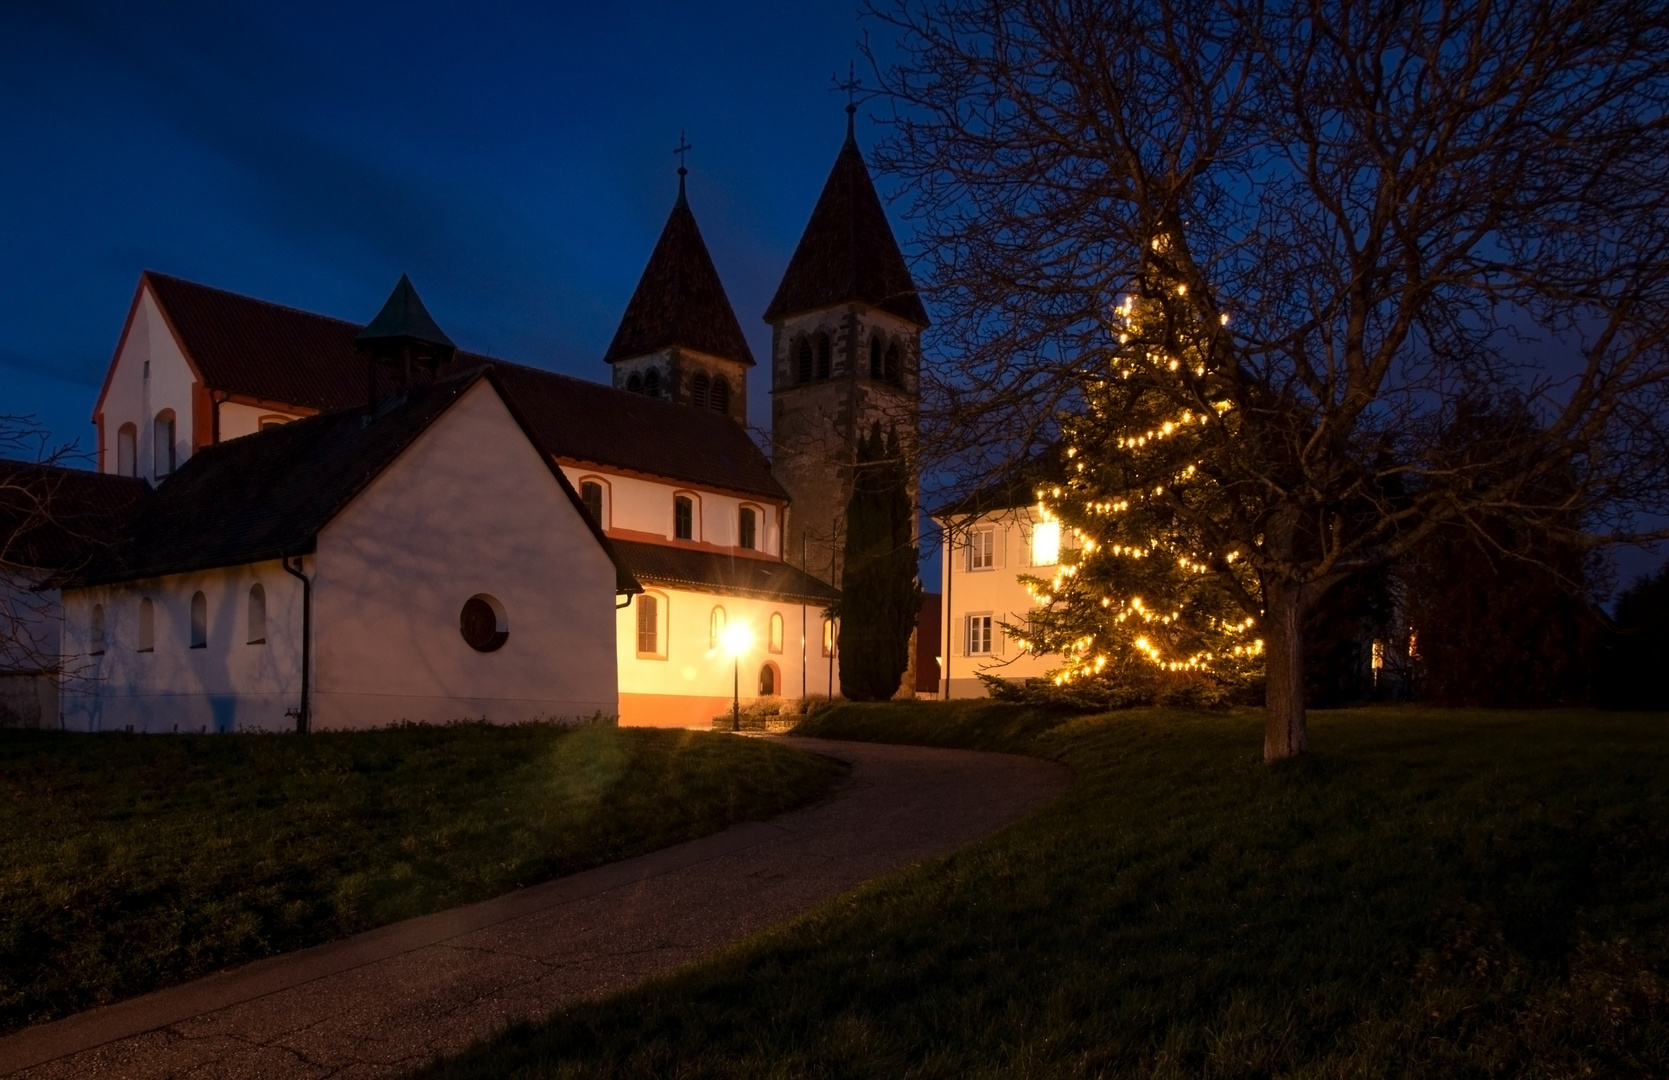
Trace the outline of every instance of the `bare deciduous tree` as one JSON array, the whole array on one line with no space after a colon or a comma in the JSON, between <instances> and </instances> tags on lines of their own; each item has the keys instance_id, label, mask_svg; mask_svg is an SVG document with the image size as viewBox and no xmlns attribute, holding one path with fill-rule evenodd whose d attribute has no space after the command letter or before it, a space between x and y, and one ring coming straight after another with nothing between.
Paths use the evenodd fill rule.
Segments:
<instances>
[{"instance_id":1,"label":"bare deciduous tree","mask_svg":"<svg viewBox=\"0 0 1669 1080\"><path fill-rule=\"evenodd\" d=\"M1630 0L1339 0L1319 3L1192 0L901 0L868 16L898 39L902 60L877 72L895 110L877 161L904 182L938 325L925 378L927 455L969 482L1055 438L1057 417L1082 403L1086 379L1107 378L1132 352L1120 343L1119 297L1134 294L1175 313L1154 322L1180 332L1203 324L1198 367L1132 373L1183 410L1236 419L1203 428L1202 471L1219 496L1170 506L1214 559L1243 558L1259 583L1247 611L1260 619L1268 651L1267 760L1306 750L1300 625L1306 608L1345 577L1393 558L1442 525L1508 513L1526 529L1562 530L1579 521L1587 544L1642 537L1638 515L1666 510L1664 403L1669 357L1669 8ZM1536 429L1450 453L1440 435L1466 401L1525 401ZM1164 336L1133 346L1161 356L1180 345ZM1544 483L1553 474L1576 476L1577 486Z\"/></svg>"}]
</instances>

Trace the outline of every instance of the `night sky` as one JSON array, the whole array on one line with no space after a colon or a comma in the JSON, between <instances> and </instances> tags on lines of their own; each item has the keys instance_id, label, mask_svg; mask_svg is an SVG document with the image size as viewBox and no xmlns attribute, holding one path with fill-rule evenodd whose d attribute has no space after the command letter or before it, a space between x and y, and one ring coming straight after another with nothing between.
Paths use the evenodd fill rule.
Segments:
<instances>
[{"instance_id":1,"label":"night sky","mask_svg":"<svg viewBox=\"0 0 1669 1080\"><path fill-rule=\"evenodd\" d=\"M90 412L141 271L148 268L359 323L370 320L402 271L409 274L438 322L462 347L601 381L608 375L601 357L675 197L678 133L688 131L691 203L756 357L768 355L768 329L760 319L843 139L845 96L830 85L856 56L861 27L852 0L822 3L634 4L224 4L203 0L94 4L0 3L0 413L34 413L58 439L91 442ZM749 383L753 422L768 421L768 379L760 367ZM859 139L868 146L875 126L860 112Z\"/></svg>"}]
</instances>

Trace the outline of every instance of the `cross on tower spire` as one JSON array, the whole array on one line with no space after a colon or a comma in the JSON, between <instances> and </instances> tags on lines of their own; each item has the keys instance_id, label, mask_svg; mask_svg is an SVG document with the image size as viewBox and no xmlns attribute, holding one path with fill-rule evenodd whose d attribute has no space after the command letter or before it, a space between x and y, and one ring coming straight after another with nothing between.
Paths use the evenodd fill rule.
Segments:
<instances>
[{"instance_id":1,"label":"cross on tower spire","mask_svg":"<svg viewBox=\"0 0 1669 1080\"><path fill-rule=\"evenodd\" d=\"M836 80L835 85L837 89L845 90L848 95L848 103L845 109L847 116L847 142L855 143L854 119L857 108L855 103L856 93L863 83L855 77L855 61L849 61L849 71L847 80L843 81Z\"/></svg>"},{"instance_id":2,"label":"cross on tower spire","mask_svg":"<svg viewBox=\"0 0 1669 1080\"><path fill-rule=\"evenodd\" d=\"M680 158L680 163L677 173L679 177L679 193L678 197L680 202L685 201L685 178L688 172L686 156L688 151L694 147L687 142L685 131L680 130L680 143L672 152Z\"/></svg>"}]
</instances>

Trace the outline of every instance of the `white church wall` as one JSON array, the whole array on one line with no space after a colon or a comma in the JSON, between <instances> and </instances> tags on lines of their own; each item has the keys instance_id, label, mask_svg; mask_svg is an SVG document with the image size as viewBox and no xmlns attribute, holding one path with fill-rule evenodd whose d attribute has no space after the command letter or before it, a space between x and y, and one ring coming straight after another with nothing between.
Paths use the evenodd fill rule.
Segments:
<instances>
[{"instance_id":1,"label":"white church wall","mask_svg":"<svg viewBox=\"0 0 1669 1080\"><path fill-rule=\"evenodd\" d=\"M489 383L478 383L320 534L315 582L316 674L313 715L319 728L363 727L401 721L569 719L618 714L613 565ZM459 634L463 603L479 593L496 598L508 618L508 639L496 652L476 652Z\"/></svg>"},{"instance_id":2,"label":"white church wall","mask_svg":"<svg viewBox=\"0 0 1669 1080\"><path fill-rule=\"evenodd\" d=\"M300 704L301 585L274 560L247 565L110 585L65 590L64 601L63 663L68 673L60 703L63 727L76 731L195 732L276 731L293 729L294 719L285 713ZM205 595L206 621L202 647L192 648L191 598L199 591ZM261 586L265 612L263 641L250 642L251 588ZM152 605L150 649L143 651L141 607L147 598ZM102 654L93 629L95 604L103 609L104 633Z\"/></svg>"},{"instance_id":3,"label":"white church wall","mask_svg":"<svg viewBox=\"0 0 1669 1080\"><path fill-rule=\"evenodd\" d=\"M769 501L682 484L617 473L576 464L564 464L563 471L576 490L585 479L600 479L607 489L604 530L627 539L670 541L674 539L674 500L679 494L691 496L698 506L694 542L731 550L739 544L739 510L746 505L756 510L756 549L759 554L775 556L780 553L782 507Z\"/></svg>"},{"instance_id":4,"label":"white church wall","mask_svg":"<svg viewBox=\"0 0 1669 1080\"><path fill-rule=\"evenodd\" d=\"M259 432L263 423L288 421L298 419L298 415L271 408L251 406L240 402L225 401L217 404L218 437L221 442Z\"/></svg>"},{"instance_id":5,"label":"white church wall","mask_svg":"<svg viewBox=\"0 0 1669 1080\"><path fill-rule=\"evenodd\" d=\"M741 700L745 703L759 698L761 667L773 665L776 696L796 698L807 694L828 695L830 674L827 659L821 656L821 616L819 607L645 585L657 599L658 656L645 656L638 653L638 622L641 597L617 613L616 632L620 678L620 723L627 726L708 727L713 717L731 710L735 675L739 671ZM748 627L751 644L739 657L739 669L730 653L711 641L713 609L722 607L726 626L739 623ZM771 649L770 631L772 614L783 617L781 652ZM802 617L808 648L802 653Z\"/></svg>"},{"instance_id":6,"label":"white church wall","mask_svg":"<svg viewBox=\"0 0 1669 1080\"><path fill-rule=\"evenodd\" d=\"M174 411L174 464L176 468L191 455L195 375L174 338L149 287L140 291L127 333L112 364L108 384L99 406L102 472L119 473L123 455L119 435L123 424L132 423L136 430L136 469L133 474L157 482L156 417L165 410Z\"/></svg>"},{"instance_id":7,"label":"white church wall","mask_svg":"<svg viewBox=\"0 0 1669 1080\"><path fill-rule=\"evenodd\" d=\"M1037 516L1028 508L984 515L975 522L957 521L955 549L942 540L941 590L945 624L941 632L946 651L940 670L948 670L948 693L953 698L988 696L979 672L1015 680L1042 676L1061 665L1059 656L1035 656L1010 639L998 624L1024 625L1034 604L1019 575L1051 576L1059 558L1038 563L1038 555L1048 558L1049 544L1037 545ZM990 533L990 557L991 567L971 565L970 548L982 531ZM981 624L978 643L971 642L969 619L990 617L989 652Z\"/></svg>"}]
</instances>

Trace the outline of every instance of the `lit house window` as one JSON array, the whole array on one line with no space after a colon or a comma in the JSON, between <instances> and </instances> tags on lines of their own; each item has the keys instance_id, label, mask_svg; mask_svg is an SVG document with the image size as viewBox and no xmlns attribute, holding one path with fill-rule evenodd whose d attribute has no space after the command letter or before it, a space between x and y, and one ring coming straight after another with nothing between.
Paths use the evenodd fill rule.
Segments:
<instances>
[{"instance_id":1,"label":"lit house window","mask_svg":"<svg viewBox=\"0 0 1669 1080\"><path fill-rule=\"evenodd\" d=\"M140 602L136 640L136 650L140 652L153 652L155 627L154 604L150 597L143 597Z\"/></svg>"},{"instance_id":2,"label":"lit house window","mask_svg":"<svg viewBox=\"0 0 1669 1080\"><path fill-rule=\"evenodd\" d=\"M685 540L692 540L694 531L693 524L694 519L692 499L686 496L676 496L674 500L674 538Z\"/></svg>"},{"instance_id":3,"label":"lit house window","mask_svg":"<svg viewBox=\"0 0 1669 1080\"><path fill-rule=\"evenodd\" d=\"M715 650L721 647L726 623L726 614L723 607L713 607L710 616L710 635L709 648Z\"/></svg>"},{"instance_id":4,"label":"lit house window","mask_svg":"<svg viewBox=\"0 0 1669 1080\"><path fill-rule=\"evenodd\" d=\"M782 614L774 612L771 616L769 624L768 650L773 653L779 653L783 652L784 632L784 622Z\"/></svg>"},{"instance_id":5,"label":"lit house window","mask_svg":"<svg viewBox=\"0 0 1669 1080\"><path fill-rule=\"evenodd\" d=\"M995 569L996 535L995 527L976 528L971 534L969 540L968 569L971 571Z\"/></svg>"},{"instance_id":6,"label":"lit house window","mask_svg":"<svg viewBox=\"0 0 1669 1080\"><path fill-rule=\"evenodd\" d=\"M757 517L756 512L753 508L744 506L739 509L739 516L738 541L741 548L753 550L757 547L756 536L757 527L756 523Z\"/></svg>"},{"instance_id":7,"label":"lit house window","mask_svg":"<svg viewBox=\"0 0 1669 1080\"><path fill-rule=\"evenodd\" d=\"M1049 566L1058 564L1061 544L1061 529L1058 521L1044 521L1035 525L1032 534L1032 564L1036 566Z\"/></svg>"},{"instance_id":8,"label":"lit house window","mask_svg":"<svg viewBox=\"0 0 1669 1080\"><path fill-rule=\"evenodd\" d=\"M248 597L247 628L246 640L248 644L264 644L266 640L266 603L263 585L257 583L251 586Z\"/></svg>"},{"instance_id":9,"label":"lit house window","mask_svg":"<svg viewBox=\"0 0 1669 1080\"><path fill-rule=\"evenodd\" d=\"M165 409L158 413L154 421L153 444L153 475L159 478L169 475L176 469L176 422L175 413L170 409Z\"/></svg>"},{"instance_id":10,"label":"lit house window","mask_svg":"<svg viewBox=\"0 0 1669 1080\"><path fill-rule=\"evenodd\" d=\"M967 617L967 655L989 655L992 651L992 615L971 615Z\"/></svg>"},{"instance_id":11,"label":"lit house window","mask_svg":"<svg viewBox=\"0 0 1669 1080\"><path fill-rule=\"evenodd\" d=\"M102 605L96 603L92 608L89 629L89 655L103 655L105 651L106 633L105 611Z\"/></svg>"},{"instance_id":12,"label":"lit house window","mask_svg":"<svg viewBox=\"0 0 1669 1080\"><path fill-rule=\"evenodd\" d=\"M640 658L665 658L659 647L661 641L659 631L662 604L659 597L651 593L644 593L637 597L637 653Z\"/></svg>"},{"instance_id":13,"label":"lit house window","mask_svg":"<svg viewBox=\"0 0 1669 1080\"><path fill-rule=\"evenodd\" d=\"M825 657L831 657L835 655L836 643L836 622L831 619L824 619L822 626L822 638L821 655Z\"/></svg>"},{"instance_id":14,"label":"lit house window","mask_svg":"<svg viewBox=\"0 0 1669 1080\"><path fill-rule=\"evenodd\" d=\"M207 647L208 623L206 596L201 590L193 594L190 604L190 649L202 649Z\"/></svg>"}]
</instances>

